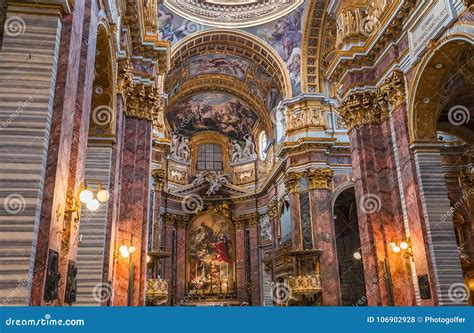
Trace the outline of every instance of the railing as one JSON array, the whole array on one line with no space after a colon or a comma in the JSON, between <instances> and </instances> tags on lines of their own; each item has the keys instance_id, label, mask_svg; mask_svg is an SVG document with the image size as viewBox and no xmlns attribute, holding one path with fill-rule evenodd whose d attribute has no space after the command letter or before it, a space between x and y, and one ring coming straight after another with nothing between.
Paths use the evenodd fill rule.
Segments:
<instances>
[{"instance_id":1,"label":"railing","mask_svg":"<svg viewBox=\"0 0 474 333\"><path fill-rule=\"evenodd\" d=\"M311 295L316 293L322 290L321 283L321 279L320 275L306 275L302 276L289 277L288 284L291 290L291 294L302 295Z\"/></svg>"}]
</instances>

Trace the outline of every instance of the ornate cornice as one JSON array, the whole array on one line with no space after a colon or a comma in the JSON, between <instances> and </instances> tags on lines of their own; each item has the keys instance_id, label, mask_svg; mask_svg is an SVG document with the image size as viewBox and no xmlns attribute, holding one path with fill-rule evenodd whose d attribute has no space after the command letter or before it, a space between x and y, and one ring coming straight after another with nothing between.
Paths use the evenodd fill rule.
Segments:
<instances>
[{"instance_id":1,"label":"ornate cornice","mask_svg":"<svg viewBox=\"0 0 474 333\"><path fill-rule=\"evenodd\" d=\"M381 97L387 102L389 103L393 110L397 109L401 105L406 102L406 93L403 73L400 71L393 71L390 77L387 78L382 84L379 89L378 94Z\"/></svg>"},{"instance_id":2,"label":"ornate cornice","mask_svg":"<svg viewBox=\"0 0 474 333\"><path fill-rule=\"evenodd\" d=\"M310 189L331 189L331 183L334 177L334 171L328 167L327 168L323 168L309 169L304 172L307 178Z\"/></svg>"},{"instance_id":3,"label":"ornate cornice","mask_svg":"<svg viewBox=\"0 0 474 333\"><path fill-rule=\"evenodd\" d=\"M347 127L349 131L358 126L374 124L379 124L389 118L389 110L381 95L374 92L364 92L362 93L355 93L348 96L339 109L339 113L342 119L342 123Z\"/></svg>"},{"instance_id":4,"label":"ornate cornice","mask_svg":"<svg viewBox=\"0 0 474 333\"><path fill-rule=\"evenodd\" d=\"M287 193L295 193L298 191L299 187L299 182L301 178L304 175L300 172L290 172L285 174L284 181Z\"/></svg>"}]
</instances>

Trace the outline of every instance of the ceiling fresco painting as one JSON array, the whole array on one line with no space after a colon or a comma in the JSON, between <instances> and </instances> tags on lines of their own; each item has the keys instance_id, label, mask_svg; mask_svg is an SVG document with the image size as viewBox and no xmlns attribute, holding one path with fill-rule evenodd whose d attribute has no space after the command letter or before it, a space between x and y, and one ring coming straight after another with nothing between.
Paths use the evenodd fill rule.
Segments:
<instances>
[{"instance_id":1,"label":"ceiling fresco painting","mask_svg":"<svg viewBox=\"0 0 474 333\"><path fill-rule=\"evenodd\" d=\"M240 80L244 80L251 61L242 58L228 55L214 54L204 55L192 57L189 61L189 74L190 78L206 74L223 74L235 77Z\"/></svg>"},{"instance_id":2,"label":"ceiling fresco painting","mask_svg":"<svg viewBox=\"0 0 474 333\"><path fill-rule=\"evenodd\" d=\"M257 116L246 103L232 95L224 92L214 91L209 91L191 95L173 106L167 116L168 121L173 129L179 128L184 135L189 136L201 131L216 131L237 140L244 141L244 136L251 132L257 120Z\"/></svg>"}]
</instances>

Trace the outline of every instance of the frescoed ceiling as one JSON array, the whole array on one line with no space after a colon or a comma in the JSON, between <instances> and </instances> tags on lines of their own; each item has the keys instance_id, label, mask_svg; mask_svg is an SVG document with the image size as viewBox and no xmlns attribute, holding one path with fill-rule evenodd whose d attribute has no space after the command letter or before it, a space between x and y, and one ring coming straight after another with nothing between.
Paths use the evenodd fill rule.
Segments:
<instances>
[{"instance_id":1,"label":"frescoed ceiling","mask_svg":"<svg viewBox=\"0 0 474 333\"><path fill-rule=\"evenodd\" d=\"M301 93L301 79L300 75L301 67L302 32L304 28L306 1L295 1L289 0L285 1L255 0L212 0L208 1L184 0L174 1L170 0L159 6L159 23L161 39L171 42L173 47L186 38L200 33L204 31L225 27L231 27L235 31L242 31L252 34L259 40L265 43L277 53L286 67L290 77L293 97ZM248 23L243 27L223 24L232 22L232 18L219 18L223 22L217 21L213 23L200 19L200 14L185 15L182 8L200 8L199 13L206 9L217 7L219 15L227 15L243 13L235 8L253 8L249 12L256 13L266 7L269 12L279 13L264 21L260 20L254 21L247 15L244 21ZM232 8L227 11L223 8Z\"/></svg>"},{"instance_id":2,"label":"frescoed ceiling","mask_svg":"<svg viewBox=\"0 0 474 333\"><path fill-rule=\"evenodd\" d=\"M164 0L164 4L173 11L183 17L203 24L219 27L225 27L240 28L264 24L286 15L304 2L304 0L281 0L277 1L271 0Z\"/></svg>"}]
</instances>

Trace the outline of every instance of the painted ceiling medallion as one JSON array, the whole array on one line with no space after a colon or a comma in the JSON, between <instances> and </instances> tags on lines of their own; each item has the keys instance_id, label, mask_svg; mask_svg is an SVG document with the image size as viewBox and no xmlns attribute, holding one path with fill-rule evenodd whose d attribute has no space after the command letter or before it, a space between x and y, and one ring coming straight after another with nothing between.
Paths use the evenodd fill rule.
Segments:
<instances>
[{"instance_id":1,"label":"painted ceiling medallion","mask_svg":"<svg viewBox=\"0 0 474 333\"><path fill-rule=\"evenodd\" d=\"M241 28L259 25L279 18L287 14L302 4L305 0L281 0L277 1L273 0L163 0L166 6L180 15L190 20L211 26Z\"/></svg>"}]
</instances>

